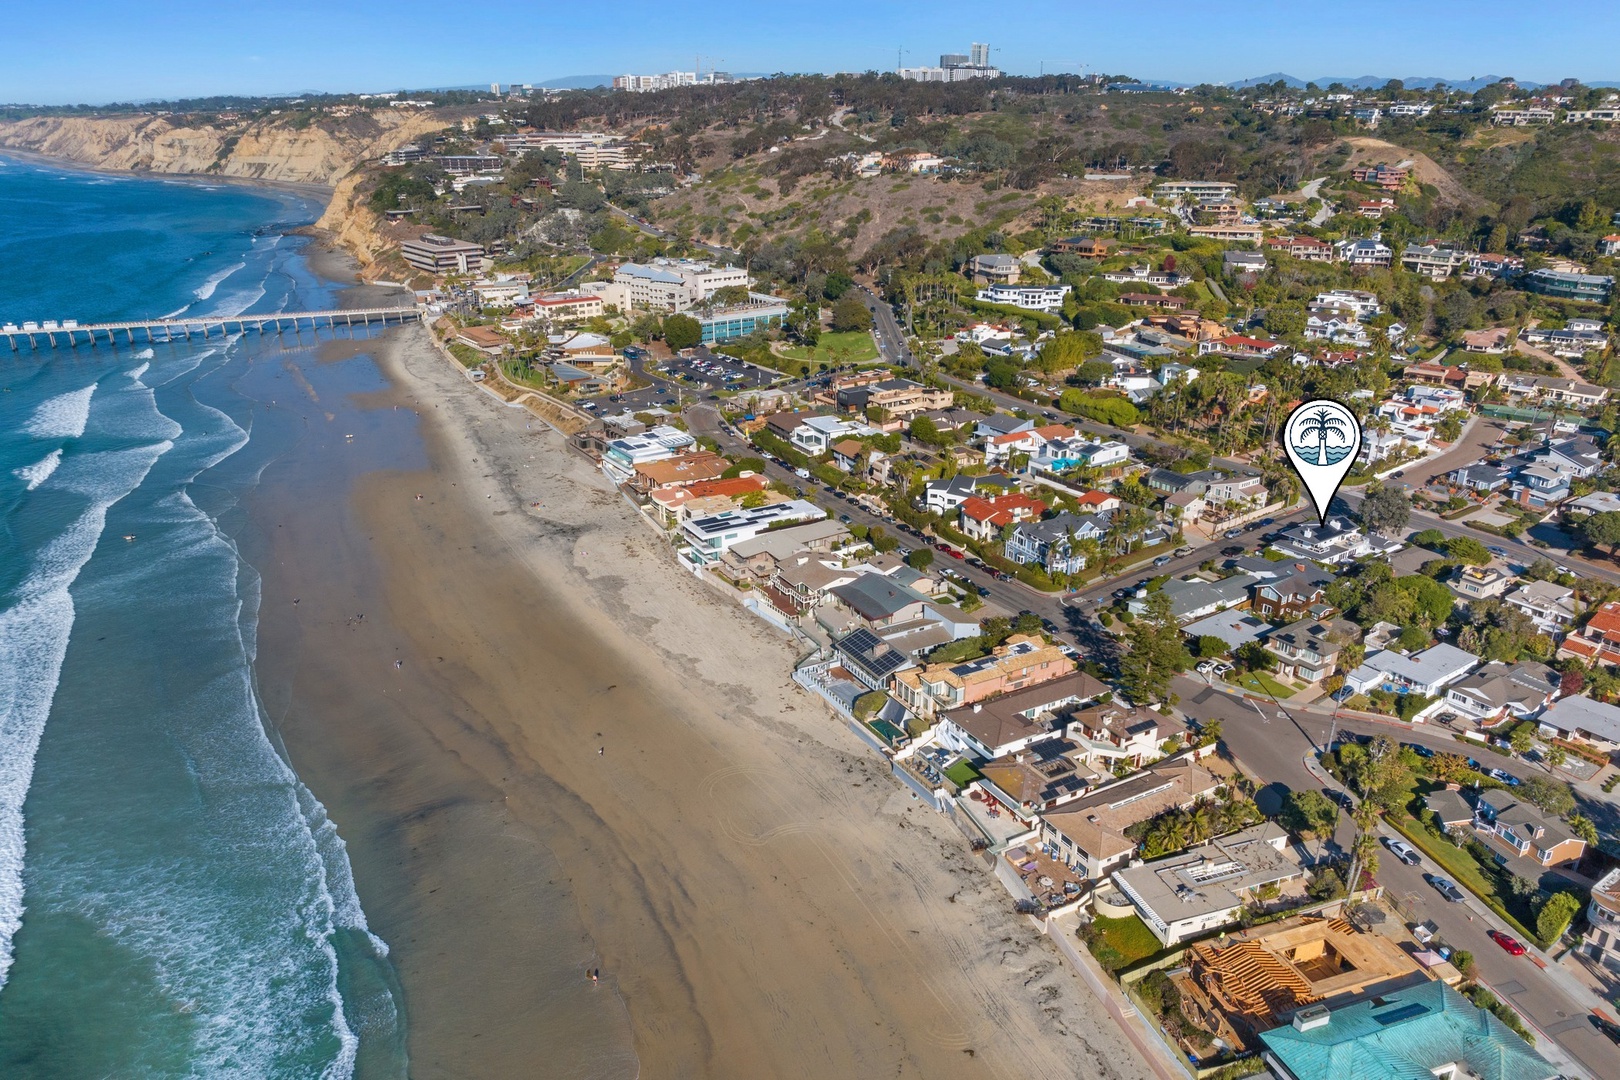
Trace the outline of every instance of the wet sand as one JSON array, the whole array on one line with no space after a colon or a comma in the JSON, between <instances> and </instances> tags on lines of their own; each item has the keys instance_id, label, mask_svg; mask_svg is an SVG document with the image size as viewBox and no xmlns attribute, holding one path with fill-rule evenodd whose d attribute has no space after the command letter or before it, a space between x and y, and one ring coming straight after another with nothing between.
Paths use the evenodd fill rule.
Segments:
<instances>
[{"instance_id":1,"label":"wet sand","mask_svg":"<svg viewBox=\"0 0 1620 1080\"><path fill-rule=\"evenodd\" d=\"M320 421L297 453L268 470L252 516L267 541L259 672L271 720L300 776L327 806L349 846L358 890L374 930L390 945L404 991L413 1077L608 1076L685 1077L1139 1077L1149 1072L1097 1003L1026 921L951 824L904 793L873 753L787 678L796 657L779 635L678 568L667 549L593 469L523 411L505 407L455 373L416 327L389 332L382 362L394 388L363 395L364 417L341 421L357 440L397 441L394 470L345 465L340 424Z\"/></svg>"}]
</instances>

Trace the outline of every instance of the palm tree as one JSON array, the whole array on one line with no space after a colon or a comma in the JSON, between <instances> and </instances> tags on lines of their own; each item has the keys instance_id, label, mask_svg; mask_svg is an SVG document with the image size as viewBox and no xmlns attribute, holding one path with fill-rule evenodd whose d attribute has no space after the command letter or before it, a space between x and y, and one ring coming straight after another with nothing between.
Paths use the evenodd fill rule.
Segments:
<instances>
[{"instance_id":1,"label":"palm tree","mask_svg":"<svg viewBox=\"0 0 1620 1080\"><path fill-rule=\"evenodd\" d=\"M1323 407L1307 417L1299 428L1298 435L1301 439L1317 438L1318 444L1318 459L1316 464L1324 466L1328 464L1326 457L1328 438L1330 434L1340 435L1348 438L1348 433L1342 420L1336 416L1331 409Z\"/></svg>"},{"instance_id":2,"label":"palm tree","mask_svg":"<svg viewBox=\"0 0 1620 1080\"><path fill-rule=\"evenodd\" d=\"M1191 811L1188 821L1190 833L1194 842L1201 842L1207 840L1214 834L1216 823L1216 816L1210 804L1201 799Z\"/></svg>"}]
</instances>

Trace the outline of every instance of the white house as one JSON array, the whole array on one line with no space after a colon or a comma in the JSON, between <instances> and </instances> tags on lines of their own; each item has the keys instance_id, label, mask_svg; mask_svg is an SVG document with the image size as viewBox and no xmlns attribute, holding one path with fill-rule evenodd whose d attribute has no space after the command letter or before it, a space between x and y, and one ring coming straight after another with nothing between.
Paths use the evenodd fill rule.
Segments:
<instances>
[{"instance_id":1,"label":"white house","mask_svg":"<svg viewBox=\"0 0 1620 1080\"><path fill-rule=\"evenodd\" d=\"M810 416L791 433L789 442L794 446L807 454L818 455L827 452L833 443L847 437L882 434L877 430L864 423L832 416Z\"/></svg>"},{"instance_id":2,"label":"white house","mask_svg":"<svg viewBox=\"0 0 1620 1080\"><path fill-rule=\"evenodd\" d=\"M1255 898L1263 887L1280 887L1305 879L1311 862L1290 840L1285 830L1271 821L1184 852L1112 873L1113 883L1135 908L1139 917L1166 947L1214 929L1236 923L1243 908Z\"/></svg>"},{"instance_id":3,"label":"white house","mask_svg":"<svg viewBox=\"0 0 1620 1080\"><path fill-rule=\"evenodd\" d=\"M1538 629L1546 633L1560 633L1572 626L1579 613L1573 590L1549 581L1529 581L1502 597L1504 603L1520 611L1533 620Z\"/></svg>"},{"instance_id":4,"label":"white house","mask_svg":"<svg viewBox=\"0 0 1620 1080\"><path fill-rule=\"evenodd\" d=\"M1480 662L1478 657L1452 645L1442 643L1409 656L1387 649L1367 657L1362 664L1346 676L1345 685L1358 694L1383 687L1397 693L1411 693L1435 697L1444 687L1462 678Z\"/></svg>"},{"instance_id":5,"label":"white house","mask_svg":"<svg viewBox=\"0 0 1620 1080\"><path fill-rule=\"evenodd\" d=\"M747 509L731 509L712 515L689 519L682 527L682 532L689 545L688 556L697 565L708 565L717 561L723 552L738 542L749 540L774 527L789 523L820 520L828 516L826 511L805 500L794 500Z\"/></svg>"},{"instance_id":6,"label":"white house","mask_svg":"<svg viewBox=\"0 0 1620 1080\"><path fill-rule=\"evenodd\" d=\"M1060 310L1070 289L1069 285L1043 286L992 285L977 292L977 299L981 302L1008 305L1030 310L1049 312Z\"/></svg>"}]
</instances>

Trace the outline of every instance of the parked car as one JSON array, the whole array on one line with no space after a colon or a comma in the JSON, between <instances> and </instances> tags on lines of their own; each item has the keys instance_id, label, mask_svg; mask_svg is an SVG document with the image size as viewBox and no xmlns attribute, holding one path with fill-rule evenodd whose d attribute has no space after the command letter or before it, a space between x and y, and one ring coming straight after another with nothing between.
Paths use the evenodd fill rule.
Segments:
<instances>
[{"instance_id":1,"label":"parked car","mask_svg":"<svg viewBox=\"0 0 1620 1080\"><path fill-rule=\"evenodd\" d=\"M1512 936L1498 930L1493 929L1488 932L1488 936L1505 951L1514 956L1524 955L1526 951L1525 946Z\"/></svg>"},{"instance_id":2,"label":"parked car","mask_svg":"<svg viewBox=\"0 0 1620 1080\"><path fill-rule=\"evenodd\" d=\"M1215 667L1215 662L1211 660L1206 660L1199 663L1195 669L1198 673L1208 675L1212 673Z\"/></svg>"},{"instance_id":3,"label":"parked car","mask_svg":"<svg viewBox=\"0 0 1620 1080\"><path fill-rule=\"evenodd\" d=\"M1162 567L1169 564L1171 561L1171 556L1165 555L1157 556L1153 561L1153 565L1156 567Z\"/></svg>"},{"instance_id":4,"label":"parked car","mask_svg":"<svg viewBox=\"0 0 1620 1080\"><path fill-rule=\"evenodd\" d=\"M1410 866L1418 865L1420 861L1419 853L1409 844L1400 840L1385 838L1383 841L1384 845L1397 859Z\"/></svg>"},{"instance_id":5,"label":"parked car","mask_svg":"<svg viewBox=\"0 0 1620 1080\"><path fill-rule=\"evenodd\" d=\"M977 594L982 598L990 596L990 591L987 587L981 586L976 586Z\"/></svg>"},{"instance_id":6,"label":"parked car","mask_svg":"<svg viewBox=\"0 0 1620 1080\"><path fill-rule=\"evenodd\" d=\"M852 519L848 514L843 514L838 517L840 522L847 525L852 523Z\"/></svg>"},{"instance_id":7,"label":"parked car","mask_svg":"<svg viewBox=\"0 0 1620 1080\"><path fill-rule=\"evenodd\" d=\"M1323 794L1336 804L1347 810L1354 810L1354 802L1348 793L1342 790L1329 788L1323 788Z\"/></svg>"},{"instance_id":8,"label":"parked car","mask_svg":"<svg viewBox=\"0 0 1620 1080\"><path fill-rule=\"evenodd\" d=\"M810 478L811 474L806 468L795 468L795 475L801 478L806 479Z\"/></svg>"},{"instance_id":9,"label":"parked car","mask_svg":"<svg viewBox=\"0 0 1620 1080\"><path fill-rule=\"evenodd\" d=\"M1241 556L1246 550L1243 545L1231 545L1221 549L1220 554L1227 557Z\"/></svg>"},{"instance_id":10,"label":"parked car","mask_svg":"<svg viewBox=\"0 0 1620 1080\"><path fill-rule=\"evenodd\" d=\"M1422 758L1429 758L1435 756L1436 751L1424 745L1415 743L1401 743L1403 747L1410 750Z\"/></svg>"},{"instance_id":11,"label":"parked car","mask_svg":"<svg viewBox=\"0 0 1620 1080\"><path fill-rule=\"evenodd\" d=\"M996 571L992 574L996 580L1005 582L1013 580L1013 575L1003 571Z\"/></svg>"},{"instance_id":12,"label":"parked car","mask_svg":"<svg viewBox=\"0 0 1620 1080\"><path fill-rule=\"evenodd\" d=\"M1185 546L1177 549L1174 553L1174 557L1184 557L1193 554L1194 548L1190 546Z\"/></svg>"},{"instance_id":13,"label":"parked car","mask_svg":"<svg viewBox=\"0 0 1620 1080\"><path fill-rule=\"evenodd\" d=\"M1507 557L1508 553L1506 550L1499 546L1488 546L1487 550L1492 554L1501 557Z\"/></svg>"},{"instance_id":14,"label":"parked car","mask_svg":"<svg viewBox=\"0 0 1620 1080\"><path fill-rule=\"evenodd\" d=\"M1223 535L1225 539L1235 539L1241 536L1243 531L1241 528L1234 528L1226 531Z\"/></svg>"},{"instance_id":15,"label":"parked car","mask_svg":"<svg viewBox=\"0 0 1620 1080\"><path fill-rule=\"evenodd\" d=\"M1448 901L1454 903L1461 903L1465 898L1461 890L1449 879L1433 874L1425 873L1424 880Z\"/></svg>"},{"instance_id":16,"label":"parked car","mask_svg":"<svg viewBox=\"0 0 1620 1080\"><path fill-rule=\"evenodd\" d=\"M953 548L947 548L946 553L950 556L956 559L964 559L965 557L964 553Z\"/></svg>"}]
</instances>

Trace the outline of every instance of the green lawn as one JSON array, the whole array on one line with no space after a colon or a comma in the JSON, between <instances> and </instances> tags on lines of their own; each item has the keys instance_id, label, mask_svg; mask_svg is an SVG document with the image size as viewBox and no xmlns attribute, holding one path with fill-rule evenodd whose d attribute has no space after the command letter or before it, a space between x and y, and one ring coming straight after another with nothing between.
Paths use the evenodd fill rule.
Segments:
<instances>
[{"instance_id":1,"label":"green lawn","mask_svg":"<svg viewBox=\"0 0 1620 1080\"><path fill-rule=\"evenodd\" d=\"M971 762L964 759L956 763L946 770L945 776L953 782L958 788L964 788L982 776Z\"/></svg>"},{"instance_id":2,"label":"green lawn","mask_svg":"<svg viewBox=\"0 0 1620 1080\"><path fill-rule=\"evenodd\" d=\"M1227 681L1256 693L1268 693L1279 700L1291 697L1294 690L1263 672L1253 672L1239 673L1235 672L1227 677Z\"/></svg>"},{"instance_id":3,"label":"green lawn","mask_svg":"<svg viewBox=\"0 0 1620 1080\"><path fill-rule=\"evenodd\" d=\"M878 351L875 341L870 333L865 331L831 332L822 334L814 348L796 346L780 350L781 355L794 360L832 364L858 363L878 359Z\"/></svg>"},{"instance_id":4,"label":"green lawn","mask_svg":"<svg viewBox=\"0 0 1620 1080\"><path fill-rule=\"evenodd\" d=\"M1534 914L1529 904L1514 897L1508 886L1510 874L1496 863L1486 867L1465 848L1459 848L1411 813L1413 806L1421 806L1420 800L1438 785L1421 782L1414 789L1413 795L1400 812L1385 814L1385 820L1415 844L1461 887L1473 892L1504 917L1527 939L1537 940L1537 935L1528 928L1534 925Z\"/></svg>"},{"instance_id":5,"label":"green lawn","mask_svg":"<svg viewBox=\"0 0 1620 1080\"><path fill-rule=\"evenodd\" d=\"M1103 967L1113 973L1161 951L1164 947L1139 917L1133 915L1122 919L1097 917L1090 923L1100 937L1091 945L1092 953Z\"/></svg>"}]
</instances>

